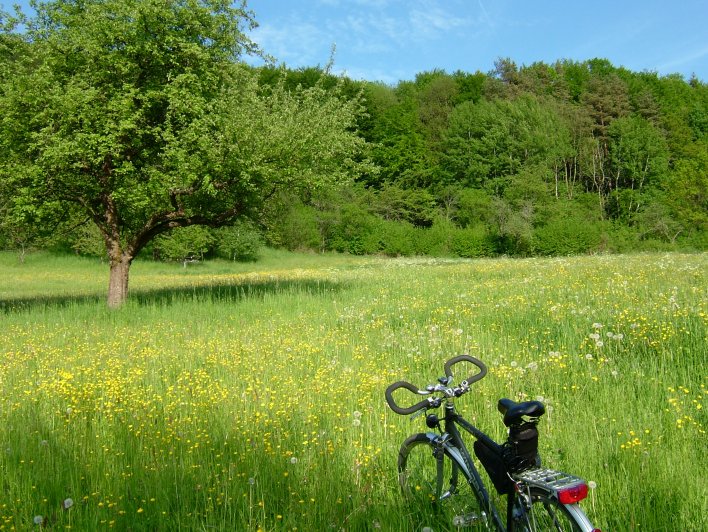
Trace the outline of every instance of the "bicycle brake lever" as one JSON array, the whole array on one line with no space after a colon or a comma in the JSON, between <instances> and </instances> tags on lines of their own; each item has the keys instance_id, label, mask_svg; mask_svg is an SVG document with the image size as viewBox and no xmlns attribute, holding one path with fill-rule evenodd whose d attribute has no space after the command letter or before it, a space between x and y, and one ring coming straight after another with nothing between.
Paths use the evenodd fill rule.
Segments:
<instances>
[{"instance_id":1,"label":"bicycle brake lever","mask_svg":"<svg viewBox=\"0 0 708 532\"><path fill-rule=\"evenodd\" d=\"M412 421L423 414L423 413L428 410L424 408L419 410L410 416L410 421Z\"/></svg>"}]
</instances>

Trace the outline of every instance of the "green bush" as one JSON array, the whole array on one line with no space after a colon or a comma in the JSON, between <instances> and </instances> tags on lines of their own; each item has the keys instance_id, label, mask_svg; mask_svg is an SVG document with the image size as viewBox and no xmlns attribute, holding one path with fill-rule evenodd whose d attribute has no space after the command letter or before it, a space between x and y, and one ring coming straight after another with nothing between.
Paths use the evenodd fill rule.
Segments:
<instances>
[{"instance_id":1,"label":"green bush","mask_svg":"<svg viewBox=\"0 0 708 532\"><path fill-rule=\"evenodd\" d=\"M493 256L495 253L495 243L487 228L483 225L478 225L462 229L456 229L452 234L452 240L450 246L451 251L457 256L466 258L485 257Z\"/></svg>"},{"instance_id":2,"label":"green bush","mask_svg":"<svg viewBox=\"0 0 708 532\"><path fill-rule=\"evenodd\" d=\"M534 230L532 238L532 250L533 254L550 256L584 254L598 249L601 242L601 231L599 226L577 218L555 219Z\"/></svg>"},{"instance_id":3,"label":"green bush","mask_svg":"<svg viewBox=\"0 0 708 532\"><path fill-rule=\"evenodd\" d=\"M416 251L414 243L415 241L416 230L409 222L398 222L383 220L379 220L374 227L374 231L370 233L366 243L367 249L377 248L376 252L391 256L407 256L414 255Z\"/></svg>"},{"instance_id":4,"label":"green bush","mask_svg":"<svg viewBox=\"0 0 708 532\"><path fill-rule=\"evenodd\" d=\"M258 259L260 250L263 244L263 240L260 233L253 223L245 221L231 226L218 229L214 233L216 241L216 252L218 256L234 261L244 262L255 261Z\"/></svg>"},{"instance_id":5,"label":"green bush","mask_svg":"<svg viewBox=\"0 0 708 532\"><path fill-rule=\"evenodd\" d=\"M106 245L102 237L98 228L95 224L90 223L82 225L76 229L72 239L71 248L80 255L84 255L96 257L103 259L107 257Z\"/></svg>"},{"instance_id":6,"label":"green bush","mask_svg":"<svg viewBox=\"0 0 708 532\"><path fill-rule=\"evenodd\" d=\"M290 250L317 249L320 247L322 239L318 226L317 219L318 213L314 208L299 203L292 206L279 222L279 226L273 231L277 234L275 238L278 244ZM272 234L270 239L273 240Z\"/></svg>"},{"instance_id":7,"label":"green bush","mask_svg":"<svg viewBox=\"0 0 708 532\"><path fill-rule=\"evenodd\" d=\"M154 254L162 260L173 261L185 261L189 259L203 259L205 255L212 250L216 239L208 228L201 226L190 226L172 230L171 232L160 236L155 240L155 245Z\"/></svg>"}]
</instances>

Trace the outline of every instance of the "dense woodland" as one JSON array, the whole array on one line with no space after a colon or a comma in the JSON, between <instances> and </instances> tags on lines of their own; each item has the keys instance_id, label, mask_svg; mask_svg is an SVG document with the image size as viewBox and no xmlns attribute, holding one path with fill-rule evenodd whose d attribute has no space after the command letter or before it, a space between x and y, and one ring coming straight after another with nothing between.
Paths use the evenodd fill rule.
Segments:
<instances>
[{"instance_id":1,"label":"dense woodland","mask_svg":"<svg viewBox=\"0 0 708 532\"><path fill-rule=\"evenodd\" d=\"M277 188L253 213L235 218L233 224L195 224L162 232L140 249L141 256L164 260L180 260L218 256L238 260L256 258L260 245L361 254L457 256L463 257L553 255L657 249L706 250L708 244L708 87L700 79L632 72L601 59L518 66L510 59L499 59L489 73L429 71L393 86L332 76L327 68L287 69L272 67L245 67L258 84L251 90L300 93L310 89L326 90L341 104L357 110L355 124L348 127L363 141L354 167L349 159L340 162L358 172L329 186ZM26 224L11 215L12 191L5 188L0 206L0 249L53 248L106 257L105 235L86 218L67 216L60 222ZM290 182L295 182L307 159L301 157ZM4 144L12 151L12 141L6 130ZM280 155L282 168L293 155ZM314 162L324 155L308 154Z\"/></svg>"},{"instance_id":2,"label":"dense woodland","mask_svg":"<svg viewBox=\"0 0 708 532\"><path fill-rule=\"evenodd\" d=\"M265 236L270 242L293 247L365 253L454 255L467 257L493 255L548 255L679 247L691 249L706 249L708 222L708 86L697 79L632 72L599 59L584 62L560 61L553 65L540 63L519 67L509 59L498 61L492 73L427 72L393 87L369 83L349 83L351 95L363 90L366 113L358 124L378 170L335 192L313 196L303 203L286 202L287 208L273 216ZM317 69L289 73L291 84L313 84ZM269 71L263 70L262 79L267 82Z\"/></svg>"}]
</instances>

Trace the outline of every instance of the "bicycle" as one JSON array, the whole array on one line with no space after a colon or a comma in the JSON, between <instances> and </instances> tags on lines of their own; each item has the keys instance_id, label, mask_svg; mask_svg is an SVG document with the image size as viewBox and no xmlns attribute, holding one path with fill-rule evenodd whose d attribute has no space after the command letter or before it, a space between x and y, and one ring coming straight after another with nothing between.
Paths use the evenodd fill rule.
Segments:
<instances>
[{"instance_id":1,"label":"bicycle","mask_svg":"<svg viewBox=\"0 0 708 532\"><path fill-rule=\"evenodd\" d=\"M454 529L476 525L501 532L564 531L597 532L578 503L588 495L588 486L582 478L542 467L538 450L538 431L536 426L546 407L539 401L516 402L501 398L497 405L509 434L504 444L497 443L459 414L455 408L455 400L470 391L472 384L482 379L487 373L487 365L472 356L460 354L444 363L445 376L422 389L404 381L393 383L384 392L388 404L397 414L417 416L426 412L426 426L437 431L414 434L403 442L398 457L398 474L401 488L415 502L432 505L434 513L441 523ZM458 426L475 438L473 449L497 492L506 498L506 519L502 519L461 436ZM453 387L453 365L468 361L480 371ZM408 407L399 407L393 397L393 392L401 388L428 398ZM444 405L444 417L428 412Z\"/></svg>"}]
</instances>

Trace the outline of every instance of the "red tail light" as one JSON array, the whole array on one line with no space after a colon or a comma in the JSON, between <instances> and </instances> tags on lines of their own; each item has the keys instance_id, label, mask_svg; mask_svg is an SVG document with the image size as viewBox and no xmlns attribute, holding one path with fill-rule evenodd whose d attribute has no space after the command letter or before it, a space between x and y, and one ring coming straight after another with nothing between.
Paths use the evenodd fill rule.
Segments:
<instances>
[{"instance_id":1,"label":"red tail light","mask_svg":"<svg viewBox=\"0 0 708 532\"><path fill-rule=\"evenodd\" d=\"M574 504L586 498L588 493L588 486L584 483L562 488L558 492L558 499L561 504Z\"/></svg>"}]
</instances>

